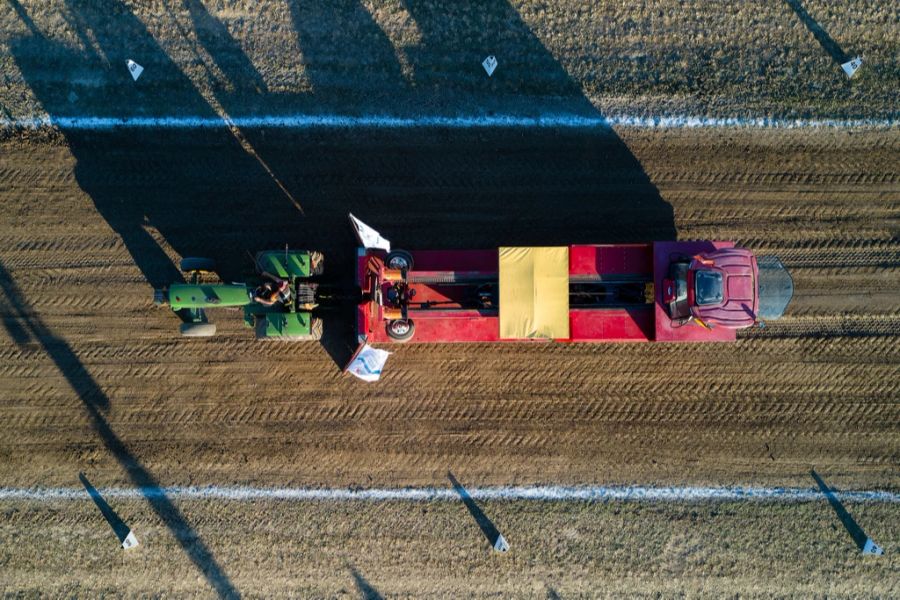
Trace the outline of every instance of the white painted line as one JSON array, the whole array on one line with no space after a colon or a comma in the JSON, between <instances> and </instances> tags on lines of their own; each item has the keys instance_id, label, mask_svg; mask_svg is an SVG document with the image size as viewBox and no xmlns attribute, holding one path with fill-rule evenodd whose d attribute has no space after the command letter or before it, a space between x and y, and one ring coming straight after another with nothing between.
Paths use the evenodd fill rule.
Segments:
<instances>
[{"instance_id":1,"label":"white painted line","mask_svg":"<svg viewBox=\"0 0 900 600\"><path fill-rule=\"evenodd\" d=\"M513 486L501 487L469 488L468 492L473 498L483 500L586 501L692 502L703 501L774 501L787 502L825 500L820 490L797 488L722 487L639 487L581 486ZM398 489L384 488L362 489L334 488L275 488L211 486L207 487L131 488L111 488L100 490L105 498L134 499L165 496L178 499L206 499L236 501L261 500L318 501L326 500L343 501L457 501L458 496L454 489L446 488L412 488ZM2 487L0 491L0 500L26 500L41 501L85 499L84 489L70 488L16 488ZM852 502L900 503L900 493L881 491L848 491L834 493L840 500Z\"/></svg>"},{"instance_id":2,"label":"white painted line","mask_svg":"<svg viewBox=\"0 0 900 600\"><path fill-rule=\"evenodd\" d=\"M808 129L892 128L900 125L900 121L893 119L787 119L764 117L728 117L724 118L693 116L632 116L628 115L588 116L566 113L536 116L509 115L431 116L405 117L385 115L352 116L333 114L301 114L233 117L229 118L189 116L126 117L74 116L48 116L18 119L0 119L0 129L37 129L54 127L64 130L159 129L215 129L236 126L240 128L323 129L351 129L355 128L386 129L442 128L457 129L500 128L555 128L588 129L619 127L673 129L714 128Z\"/></svg>"}]
</instances>

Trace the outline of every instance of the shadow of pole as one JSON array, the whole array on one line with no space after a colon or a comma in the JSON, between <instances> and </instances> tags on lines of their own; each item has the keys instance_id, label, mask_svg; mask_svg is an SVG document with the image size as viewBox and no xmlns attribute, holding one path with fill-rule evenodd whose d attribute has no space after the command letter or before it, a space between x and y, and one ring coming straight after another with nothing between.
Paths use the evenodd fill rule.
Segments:
<instances>
[{"instance_id":1,"label":"shadow of pole","mask_svg":"<svg viewBox=\"0 0 900 600\"><path fill-rule=\"evenodd\" d=\"M492 549L505 552L508 548L505 540L499 531L493 523L483 512L471 496L459 482L450 471L447 472L448 478L457 493L491 545Z\"/></svg>"},{"instance_id":2,"label":"shadow of pole","mask_svg":"<svg viewBox=\"0 0 900 600\"><path fill-rule=\"evenodd\" d=\"M375 588L351 565L347 563L347 567L350 571L360 595L363 600L383 600L383 597L379 591Z\"/></svg>"},{"instance_id":3,"label":"shadow of pole","mask_svg":"<svg viewBox=\"0 0 900 600\"><path fill-rule=\"evenodd\" d=\"M52 360L79 398L91 419L91 424L108 450L126 471L130 480L140 491L156 514L172 533L187 556L203 574L218 595L223 598L239 598L239 594L210 551L171 500L163 493L159 484L151 474L129 450L108 424L101 412L109 407L109 399L81 362L67 342L55 336L36 314L29 307L11 276L0 262L0 285L14 318L21 320L31 336Z\"/></svg>"},{"instance_id":4,"label":"shadow of pole","mask_svg":"<svg viewBox=\"0 0 900 600\"><path fill-rule=\"evenodd\" d=\"M231 87L242 89L248 88L253 90L257 96L267 92L267 86L263 78L220 20L213 17L200 0L182 0L184 6L188 11L194 25L194 31L200 44L210 55L218 68L228 79ZM262 169L297 210L305 216L303 207L260 153L248 135L235 124L229 113L227 95L219 85L213 85L213 94L215 98L210 100L210 105L226 124L238 143L248 155L254 158ZM200 59L206 70L210 72L210 66ZM183 32L185 39L190 38Z\"/></svg>"},{"instance_id":5,"label":"shadow of pole","mask_svg":"<svg viewBox=\"0 0 900 600\"><path fill-rule=\"evenodd\" d=\"M92 486L83 473L79 473L79 479L107 522L113 530L121 545L128 536L131 530L103 498L99 492Z\"/></svg>"},{"instance_id":6,"label":"shadow of pole","mask_svg":"<svg viewBox=\"0 0 900 600\"><path fill-rule=\"evenodd\" d=\"M837 43L819 24L806 10L800 0L785 0L824 49L839 66L851 59L841 48Z\"/></svg>"},{"instance_id":7,"label":"shadow of pole","mask_svg":"<svg viewBox=\"0 0 900 600\"><path fill-rule=\"evenodd\" d=\"M32 35L40 35L40 32L33 21L17 0L8 0L8 3Z\"/></svg>"},{"instance_id":8,"label":"shadow of pole","mask_svg":"<svg viewBox=\"0 0 900 600\"><path fill-rule=\"evenodd\" d=\"M881 549L870 539L847 511L831 489L825 483L815 471L811 469L810 474L816 482L820 490L833 508L839 519L861 552L868 554L882 554Z\"/></svg>"}]
</instances>

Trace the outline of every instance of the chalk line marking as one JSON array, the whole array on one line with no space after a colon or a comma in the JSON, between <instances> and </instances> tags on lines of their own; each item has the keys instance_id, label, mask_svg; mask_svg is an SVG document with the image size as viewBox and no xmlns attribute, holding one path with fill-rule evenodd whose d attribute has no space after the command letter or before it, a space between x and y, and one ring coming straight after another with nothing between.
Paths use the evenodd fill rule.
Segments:
<instances>
[{"instance_id":1,"label":"chalk line marking","mask_svg":"<svg viewBox=\"0 0 900 600\"><path fill-rule=\"evenodd\" d=\"M708 501L764 501L801 502L825 499L820 490L797 488L727 487L639 487L593 486L512 486L473 488L467 490L473 498L481 500L589 501L687 502ZM164 495L176 499L203 499L237 501L262 500L315 501L458 501L457 493L451 488L384 488L362 489L340 488L278 488L209 486L204 487L132 488L108 488L101 491L106 498L137 499ZM19 500L40 501L88 499L83 490L74 488L19 488L1 487L0 500ZM834 493L841 501L856 502L900 503L900 493L881 491L847 491Z\"/></svg>"},{"instance_id":2,"label":"chalk line marking","mask_svg":"<svg viewBox=\"0 0 900 600\"><path fill-rule=\"evenodd\" d=\"M351 129L355 128L386 129L442 128L457 129L506 128L534 128L605 129L616 127L675 129L716 128L810 129L891 128L900 125L900 121L893 119L790 119L763 117L728 117L722 118L694 116L635 116L629 115L589 116L567 113L553 113L539 116L505 115L470 115L454 116L428 115L413 117L382 115L297 114L232 117L228 120L218 117L182 116L113 117L93 116L48 116L18 119L0 119L0 129L27 129L58 128L64 130L163 129L217 129L235 126L242 128L313 129Z\"/></svg>"}]
</instances>

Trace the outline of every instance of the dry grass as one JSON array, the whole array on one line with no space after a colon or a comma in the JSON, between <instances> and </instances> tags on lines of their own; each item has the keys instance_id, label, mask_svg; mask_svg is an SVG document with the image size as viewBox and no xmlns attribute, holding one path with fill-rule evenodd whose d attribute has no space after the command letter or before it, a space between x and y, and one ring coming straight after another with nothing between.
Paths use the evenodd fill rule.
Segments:
<instances>
[{"instance_id":1,"label":"dry grass","mask_svg":"<svg viewBox=\"0 0 900 600\"><path fill-rule=\"evenodd\" d=\"M900 67L896 15L890 3L802 1L803 10L820 25L844 54L863 54L867 63L850 82L786 0L727 4L700 0L661 0L654 2L517 1L510 5L503 0L465 4L418 0L379 2L202 3L161 0L125 4L91 3L75 7L60 0L44 2L26 2L19 12L8 3L0 7L0 62L7 86L0 91L0 111L9 116L29 116L42 108L56 114L184 114L298 112L443 112L565 110L640 113L680 112L725 116L757 114L805 117L897 117L893 96ZM137 86L132 83L123 65L129 57L148 67ZM488 53L497 55L500 65L494 77L488 80L479 64Z\"/></svg>"},{"instance_id":2,"label":"dry grass","mask_svg":"<svg viewBox=\"0 0 900 600\"><path fill-rule=\"evenodd\" d=\"M386 597L551 597L551 591L563 598L640 596L759 597L825 595L832 597L890 597L898 595L900 508L894 505L851 505L847 507L863 528L887 550L883 557L862 557L826 502L787 504L751 503L660 504L606 503L482 502L481 507L510 542L511 550L506 556L494 553L461 503L326 503L188 501L176 503L197 530L184 535L197 535L209 548L234 588L247 597L365 597L366 586ZM142 545L124 553L96 508L86 500L49 504L2 502L4 518L0 524L0 593L95 596L102 592L115 596L211 594L209 586L167 530L142 501L112 501L113 508L133 528Z\"/></svg>"}]
</instances>

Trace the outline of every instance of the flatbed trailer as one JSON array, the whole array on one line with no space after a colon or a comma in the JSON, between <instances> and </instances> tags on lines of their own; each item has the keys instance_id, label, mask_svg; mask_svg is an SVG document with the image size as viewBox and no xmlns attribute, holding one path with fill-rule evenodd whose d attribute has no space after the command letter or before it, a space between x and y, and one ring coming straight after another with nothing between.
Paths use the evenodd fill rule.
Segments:
<instances>
[{"instance_id":1,"label":"flatbed trailer","mask_svg":"<svg viewBox=\"0 0 900 600\"><path fill-rule=\"evenodd\" d=\"M585 342L734 342L737 330L759 323L761 317L778 318L792 295L791 279L779 261L765 263L761 272L753 255L727 241L676 241L635 244L582 244L563 247L503 248L484 250L428 250L391 252L378 248L359 248L356 275L364 298L357 308L357 331L359 343L421 342L429 343L528 341ZM686 307L686 293L706 284L694 275L702 269L717 277L718 295L699 308L695 293L689 294L694 307L676 316L676 291ZM759 303L760 275L768 275L770 290L775 276L778 290L767 302ZM687 276L679 288L673 274L680 267Z\"/></svg>"}]
</instances>

